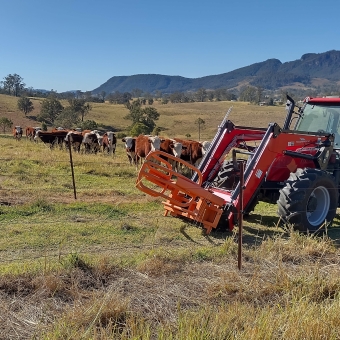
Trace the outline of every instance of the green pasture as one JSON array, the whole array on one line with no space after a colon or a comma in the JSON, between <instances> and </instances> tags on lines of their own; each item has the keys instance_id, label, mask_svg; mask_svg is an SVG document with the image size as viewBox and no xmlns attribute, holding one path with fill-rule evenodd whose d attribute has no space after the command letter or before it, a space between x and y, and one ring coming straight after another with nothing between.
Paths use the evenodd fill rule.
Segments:
<instances>
[{"instance_id":1,"label":"green pasture","mask_svg":"<svg viewBox=\"0 0 340 340\"><path fill-rule=\"evenodd\" d=\"M0 140L2 145L0 173L0 249L1 255L0 268L7 268L13 260L20 263L21 259L36 261L36 258L49 256L49 261L59 260L61 255L72 253L99 255L107 251L116 251L123 256L129 251L129 246L164 247L175 249L177 245L193 249L207 246L212 248L222 245L226 237L233 237L232 233L213 232L207 237L200 227L172 217L164 217L162 204L160 199L150 197L135 188L137 169L129 164L122 143L118 147L115 157L101 154L93 155L73 153L76 199L74 193L69 154L68 150L51 149L42 143L34 143L23 139L18 142L3 135ZM250 217L244 223L244 242L249 245L260 244L264 238L285 234L285 230L280 226L275 205L260 203ZM339 218L329 230L328 234L337 241L338 236Z\"/></svg>"}]
</instances>

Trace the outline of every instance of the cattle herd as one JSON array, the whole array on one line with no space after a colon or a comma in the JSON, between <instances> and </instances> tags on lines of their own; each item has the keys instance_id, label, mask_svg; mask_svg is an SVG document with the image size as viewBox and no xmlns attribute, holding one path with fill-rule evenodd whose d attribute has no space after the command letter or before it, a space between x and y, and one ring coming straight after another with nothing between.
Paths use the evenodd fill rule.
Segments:
<instances>
[{"instance_id":1,"label":"cattle herd","mask_svg":"<svg viewBox=\"0 0 340 340\"><path fill-rule=\"evenodd\" d=\"M193 165L197 166L204 155L207 151L210 145L210 142L199 142L191 140L185 140L177 138L170 139L157 136L144 135L140 135L137 137L124 137L122 140L125 144L126 151L130 164L136 164L136 165L152 151L158 150L174 156L174 157L182 159ZM174 168L176 164L172 164Z\"/></svg>"},{"instance_id":2,"label":"cattle herd","mask_svg":"<svg viewBox=\"0 0 340 340\"><path fill-rule=\"evenodd\" d=\"M25 131L27 139L36 142L41 141L46 144L47 144L52 148L57 146L60 148L69 147L69 143L75 152L96 153L102 151L108 153L114 154L116 148L117 140L114 132L110 131L101 134L98 130L88 130L74 129L70 130L59 127L49 131L44 131L39 127L27 127ZM23 131L21 127L17 126L13 128L13 137L18 140L22 139Z\"/></svg>"},{"instance_id":3,"label":"cattle herd","mask_svg":"<svg viewBox=\"0 0 340 340\"><path fill-rule=\"evenodd\" d=\"M84 153L96 153L101 152L109 154L114 154L116 150L117 140L115 133L111 131L103 132L96 130L86 130L76 129L70 130L59 127L49 131L44 131L39 127L27 127L25 131L27 139L36 142L41 141L52 148L57 146L60 148L67 147L72 147L75 152ZM171 139L158 136L144 135L140 135L137 137L126 137L122 138L128 159L129 163L136 166L152 151L159 150L178 158L182 159L193 165L197 166L204 155L210 146L210 142L201 142L176 138ZM23 129L19 126L13 127L13 137L19 141L23 135ZM176 162L169 160L175 168Z\"/></svg>"}]
</instances>

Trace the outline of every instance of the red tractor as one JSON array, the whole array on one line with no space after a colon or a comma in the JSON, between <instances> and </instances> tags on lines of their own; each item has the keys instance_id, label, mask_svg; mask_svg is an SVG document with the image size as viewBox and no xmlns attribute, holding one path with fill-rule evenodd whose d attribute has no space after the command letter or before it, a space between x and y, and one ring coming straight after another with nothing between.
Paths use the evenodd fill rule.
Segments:
<instances>
[{"instance_id":1,"label":"red tractor","mask_svg":"<svg viewBox=\"0 0 340 340\"><path fill-rule=\"evenodd\" d=\"M259 201L278 203L278 214L284 222L303 232L315 232L334 219L339 200L340 166L340 98L306 98L301 107L295 106L294 100L287 95L287 115L282 128L276 123L270 123L267 129L237 126L227 119L230 109L219 127L210 147L197 168L183 161L181 163L193 171L193 175L190 179L180 173L174 171L168 160L179 161L172 156L157 150L149 154L138 175L137 188L155 197L163 197L165 213L191 221L203 226L208 233L214 228L232 230L237 223L240 210L240 193L242 189L243 215L249 214ZM242 161L244 169L244 186L240 188L240 165Z\"/></svg>"}]
</instances>

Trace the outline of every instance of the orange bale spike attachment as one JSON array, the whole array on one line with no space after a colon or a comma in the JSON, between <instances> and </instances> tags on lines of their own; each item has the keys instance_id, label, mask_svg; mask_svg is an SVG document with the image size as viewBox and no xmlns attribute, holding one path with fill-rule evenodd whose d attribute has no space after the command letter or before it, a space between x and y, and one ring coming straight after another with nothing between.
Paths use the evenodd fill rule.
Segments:
<instances>
[{"instance_id":1,"label":"orange bale spike attachment","mask_svg":"<svg viewBox=\"0 0 340 340\"><path fill-rule=\"evenodd\" d=\"M146 158L139 172L136 184L138 189L154 197L161 197L166 200L163 203L166 215L170 212L171 215L177 217L184 217L203 225L207 233L211 232L212 228L216 228L221 216L225 202L224 199L216 195L210 191L201 187L202 181L202 175L199 170L190 164L164 152L158 151L150 153ZM171 165L168 161L169 158L179 162L186 167L197 173L198 177L198 181L194 182L173 170Z\"/></svg>"}]
</instances>

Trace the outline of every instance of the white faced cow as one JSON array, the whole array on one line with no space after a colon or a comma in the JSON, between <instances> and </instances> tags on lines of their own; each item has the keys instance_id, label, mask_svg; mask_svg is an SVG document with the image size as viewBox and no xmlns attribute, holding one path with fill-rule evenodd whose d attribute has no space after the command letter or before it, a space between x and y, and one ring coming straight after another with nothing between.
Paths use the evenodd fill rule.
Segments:
<instances>
[{"instance_id":1,"label":"white faced cow","mask_svg":"<svg viewBox=\"0 0 340 340\"><path fill-rule=\"evenodd\" d=\"M15 126L13 129L13 136L16 140L20 140L22 138L23 130L21 127L22 126Z\"/></svg>"},{"instance_id":2,"label":"white faced cow","mask_svg":"<svg viewBox=\"0 0 340 340\"><path fill-rule=\"evenodd\" d=\"M136 162L138 165L138 161L145 157L152 151L160 150L161 140L161 138L157 136L141 135L139 135L136 139L135 152Z\"/></svg>"},{"instance_id":3,"label":"white faced cow","mask_svg":"<svg viewBox=\"0 0 340 340\"><path fill-rule=\"evenodd\" d=\"M116 149L117 139L114 132L110 131L108 132L106 132L103 136L103 140L102 144L103 148L103 152L105 152L107 149L107 153L112 154L114 154Z\"/></svg>"},{"instance_id":4,"label":"white faced cow","mask_svg":"<svg viewBox=\"0 0 340 340\"><path fill-rule=\"evenodd\" d=\"M171 139L161 138L161 141L160 150L176 157L179 158L181 157L182 149L182 143L175 141L177 140ZM169 162L172 166L173 170L177 170L177 168L178 162L175 161L171 159L168 159Z\"/></svg>"},{"instance_id":5,"label":"white faced cow","mask_svg":"<svg viewBox=\"0 0 340 340\"><path fill-rule=\"evenodd\" d=\"M124 142L126 151L129 161L130 165L135 164L136 164L136 155L135 151L136 141L136 137L124 137L123 139L122 137L122 142Z\"/></svg>"}]
</instances>

